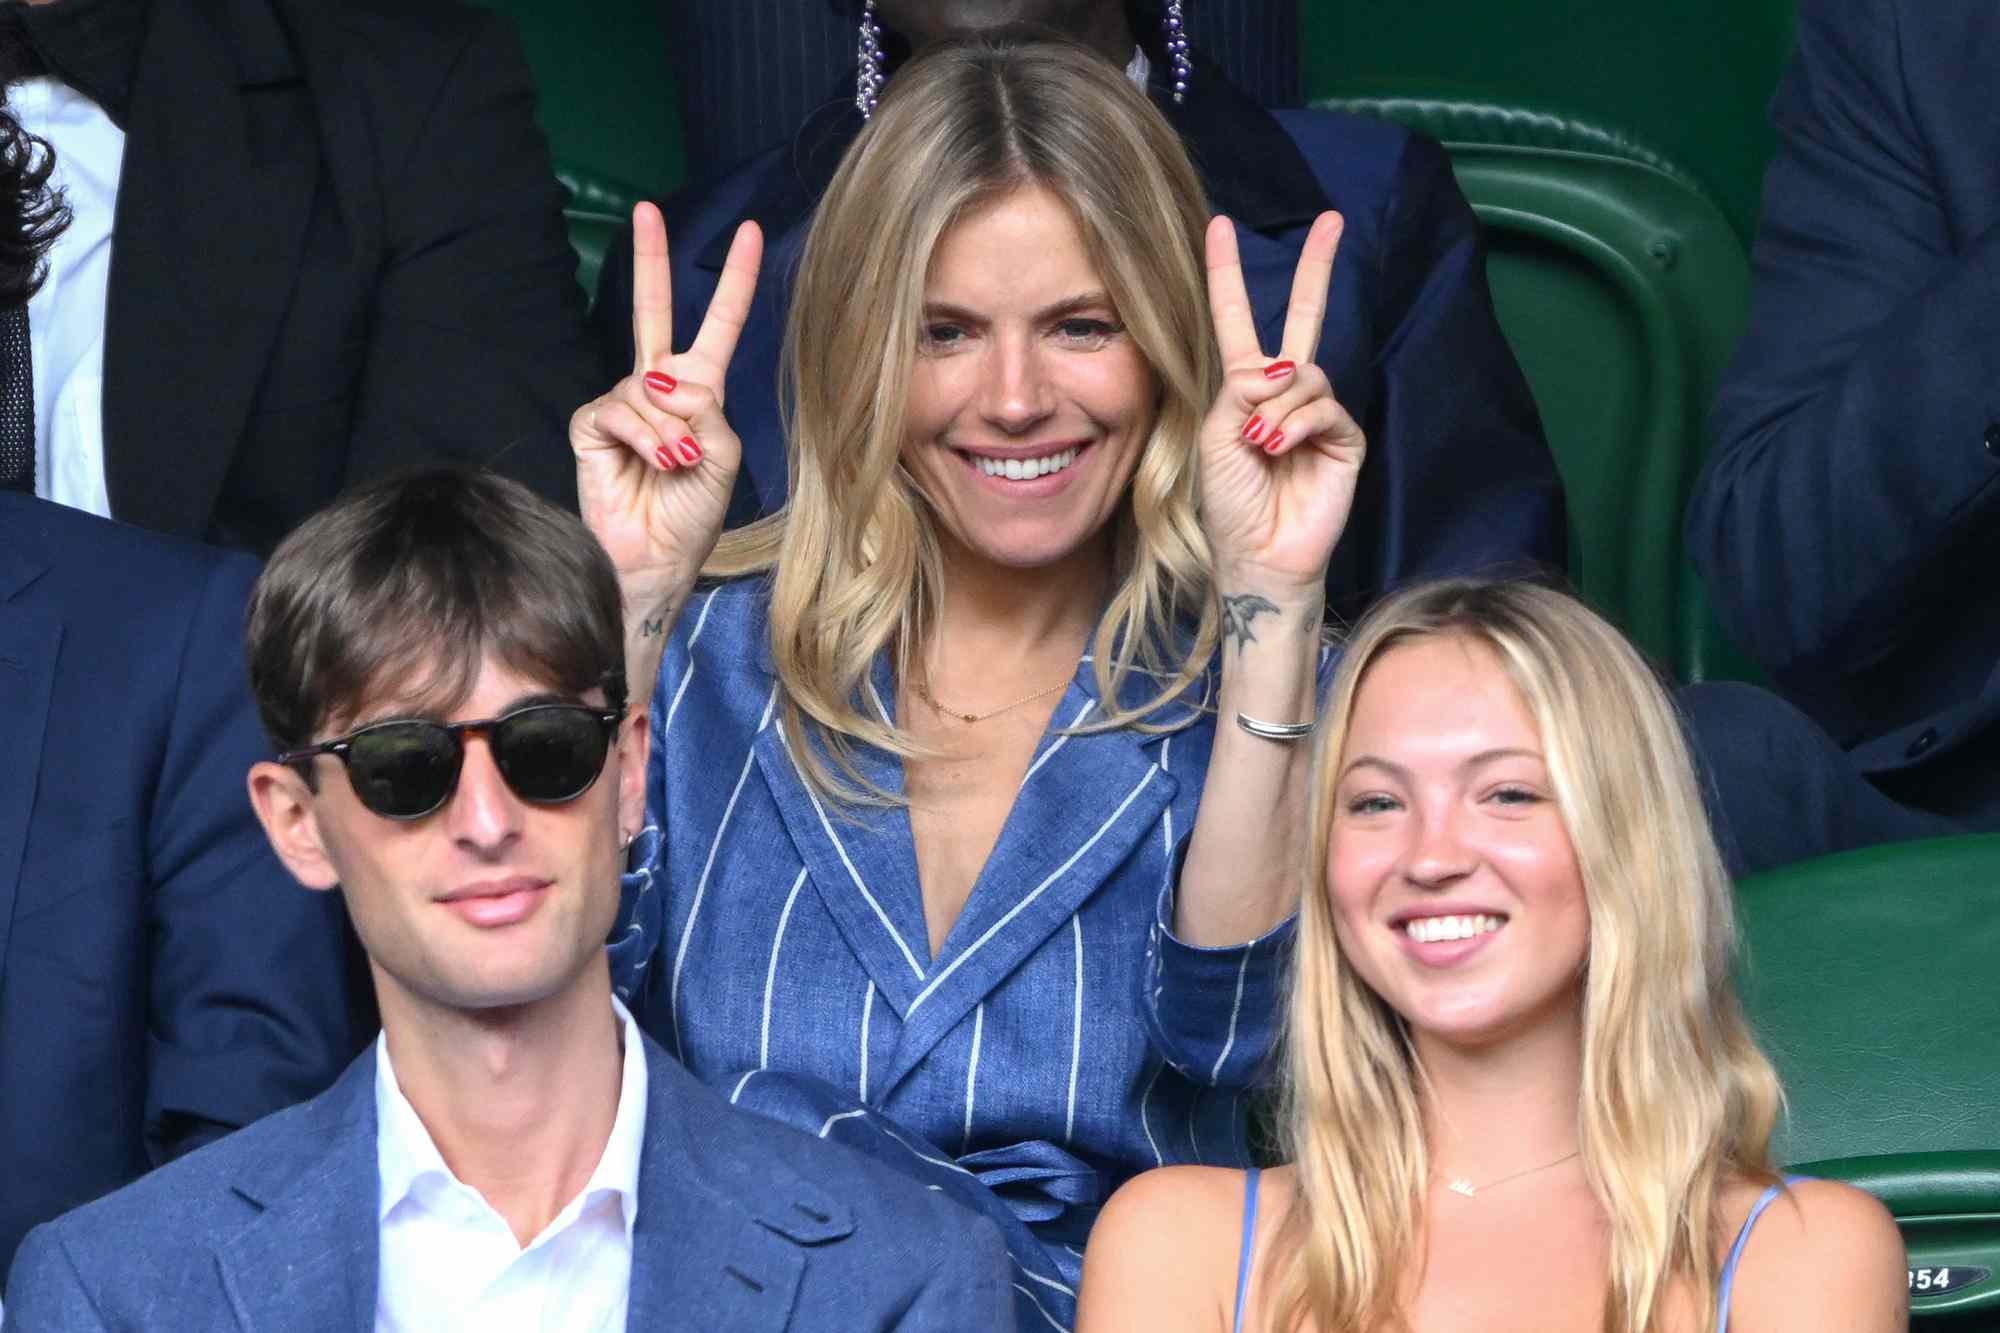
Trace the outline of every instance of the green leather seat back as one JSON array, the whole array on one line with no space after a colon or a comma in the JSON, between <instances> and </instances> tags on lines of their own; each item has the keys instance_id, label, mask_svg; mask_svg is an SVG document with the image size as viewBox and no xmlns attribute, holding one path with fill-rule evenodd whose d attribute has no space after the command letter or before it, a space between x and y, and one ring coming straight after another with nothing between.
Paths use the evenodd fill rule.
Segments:
<instances>
[{"instance_id":1,"label":"green leather seat back","mask_svg":"<svg viewBox=\"0 0 2000 1333\"><path fill-rule=\"evenodd\" d=\"M1748 879L1738 889L1746 946L1740 978L1751 1021L1784 1080L1790 1107L1777 1144L1779 1157L1811 1175L1845 1178L1878 1194L1900 1219L1910 1251L1913 1312L1988 1327L2000 1319L2000 835L1890 845L1812 861Z\"/></svg>"},{"instance_id":2,"label":"green leather seat back","mask_svg":"<svg viewBox=\"0 0 2000 1333\"><path fill-rule=\"evenodd\" d=\"M1395 120L1441 141L1450 152L1461 187L1488 231L1490 286L1500 322L1530 381L1564 483L1571 525L1571 572L1575 587L1660 663L1685 680L1749 674L1741 660L1727 654L1681 547L1681 514L1704 449L1704 418L1718 375L1744 321L1750 274L1743 248L1719 210L1691 177L1657 153L1614 131L1520 108L1410 98L1320 103Z\"/></svg>"},{"instance_id":3,"label":"green leather seat back","mask_svg":"<svg viewBox=\"0 0 2000 1333\"><path fill-rule=\"evenodd\" d=\"M1631 126L1702 182L1741 239L1753 234L1762 175L1776 140L1764 111L1791 46L1795 0L1675 0L1672 4L1494 3L1490 0L1398 0L1394 3L1355 3L1351 0L1301 0L1301 57L1309 98L1395 96L1413 90L1499 105L1560 105L1596 123Z\"/></svg>"},{"instance_id":4,"label":"green leather seat back","mask_svg":"<svg viewBox=\"0 0 2000 1333\"><path fill-rule=\"evenodd\" d=\"M599 275L608 245L629 220L633 204L648 196L637 187L559 159L555 172L572 197L564 212L571 242L578 255L578 280L594 302Z\"/></svg>"}]
</instances>

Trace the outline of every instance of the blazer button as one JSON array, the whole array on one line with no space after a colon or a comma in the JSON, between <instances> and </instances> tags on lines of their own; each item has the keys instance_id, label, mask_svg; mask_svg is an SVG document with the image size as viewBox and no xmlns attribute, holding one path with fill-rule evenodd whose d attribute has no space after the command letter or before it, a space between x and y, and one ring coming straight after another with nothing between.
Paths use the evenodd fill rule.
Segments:
<instances>
[{"instance_id":1,"label":"blazer button","mask_svg":"<svg viewBox=\"0 0 2000 1333\"><path fill-rule=\"evenodd\" d=\"M1988 454L2000 459L2000 421L1988 425L1984 433L1984 444Z\"/></svg>"},{"instance_id":2,"label":"blazer button","mask_svg":"<svg viewBox=\"0 0 2000 1333\"><path fill-rule=\"evenodd\" d=\"M1927 728L1906 747L1906 758L1914 759L1922 755L1935 745L1939 738L1939 734L1936 728Z\"/></svg>"}]
</instances>

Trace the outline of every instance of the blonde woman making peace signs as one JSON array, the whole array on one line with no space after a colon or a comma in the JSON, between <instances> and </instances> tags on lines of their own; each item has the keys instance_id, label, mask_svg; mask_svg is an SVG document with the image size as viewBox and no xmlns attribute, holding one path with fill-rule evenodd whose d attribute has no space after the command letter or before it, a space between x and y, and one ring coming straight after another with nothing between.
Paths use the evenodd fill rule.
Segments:
<instances>
[{"instance_id":1,"label":"blonde woman making peace signs","mask_svg":"<svg viewBox=\"0 0 2000 1333\"><path fill-rule=\"evenodd\" d=\"M1229 221L1212 220L1178 137L1116 69L1079 48L983 43L942 46L902 70L823 199L799 268L787 349L792 477L787 509L717 541L740 452L717 391L754 290L761 240L745 226L703 326L686 352L671 352L666 243L656 211L636 214L635 371L572 420L583 509L625 580L633 691L654 692L648 813L613 950L614 976L644 1026L735 1102L891 1161L996 1217L1008 1230L1024 1327L1069 1326L1088 1226L1121 1180L1161 1162L1246 1163L1245 1090L1269 1048L1304 824L1305 728L1316 708L1325 566L1347 519L1365 440L1313 362L1341 232L1339 216L1321 216L1299 262L1281 347L1259 346Z\"/></svg>"}]
</instances>

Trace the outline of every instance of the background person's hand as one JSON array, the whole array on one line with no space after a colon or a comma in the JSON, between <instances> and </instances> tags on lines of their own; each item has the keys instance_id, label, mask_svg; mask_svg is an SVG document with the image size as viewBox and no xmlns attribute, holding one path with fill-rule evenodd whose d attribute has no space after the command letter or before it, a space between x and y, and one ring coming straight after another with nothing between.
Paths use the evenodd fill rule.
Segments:
<instances>
[{"instance_id":1,"label":"background person's hand","mask_svg":"<svg viewBox=\"0 0 2000 1333\"><path fill-rule=\"evenodd\" d=\"M1314 221L1297 265L1279 355L1273 359L1262 351L1245 285L1233 225L1225 216L1212 219L1205 239L1209 298L1225 378L1201 430L1201 516L1224 593L1249 589L1262 593L1317 590L1348 518L1365 449L1365 434L1334 396L1328 377L1314 362L1343 221L1330 211Z\"/></svg>"},{"instance_id":2,"label":"background person's hand","mask_svg":"<svg viewBox=\"0 0 2000 1333\"><path fill-rule=\"evenodd\" d=\"M686 352L673 353L671 275L664 221L655 205L640 202L633 212L635 368L604 395L578 408L570 422L581 516L613 560L624 596L628 641L651 638L653 654L720 533L740 462L742 446L723 414L725 376L753 298L762 251L762 234L752 221L739 226L701 328Z\"/></svg>"}]
</instances>

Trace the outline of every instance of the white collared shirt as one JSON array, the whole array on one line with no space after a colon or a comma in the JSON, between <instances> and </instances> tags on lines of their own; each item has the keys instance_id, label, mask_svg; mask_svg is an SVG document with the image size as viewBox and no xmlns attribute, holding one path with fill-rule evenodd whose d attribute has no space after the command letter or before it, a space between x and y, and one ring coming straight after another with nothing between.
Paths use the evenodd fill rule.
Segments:
<instances>
[{"instance_id":1,"label":"white collared shirt","mask_svg":"<svg viewBox=\"0 0 2000 1333\"><path fill-rule=\"evenodd\" d=\"M44 76L18 81L5 89L8 108L26 131L50 143L56 161L51 184L62 191L73 219L48 252L46 279L28 304L35 416L36 490L39 496L103 516L111 516L104 459L102 396L105 313L115 211L126 136L93 100L53 77Z\"/></svg>"},{"instance_id":2,"label":"white collared shirt","mask_svg":"<svg viewBox=\"0 0 2000 1333\"><path fill-rule=\"evenodd\" d=\"M646 1060L638 1027L627 1010L613 998L623 1037L623 1068L618 1107L603 1155L583 1190L524 1248L519 1245L507 1223L476 1190L456 1179L398 1085L384 1038L376 1044L380 1254L375 1333L509 1333L559 1329L569 1333L620 1333L625 1328L648 1085Z\"/></svg>"}]
</instances>

